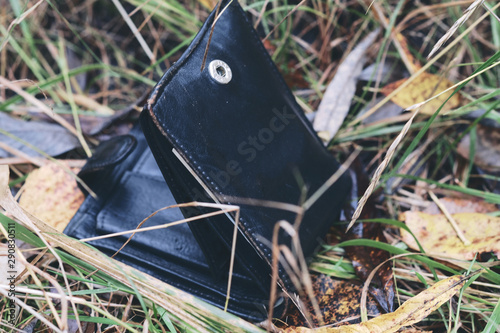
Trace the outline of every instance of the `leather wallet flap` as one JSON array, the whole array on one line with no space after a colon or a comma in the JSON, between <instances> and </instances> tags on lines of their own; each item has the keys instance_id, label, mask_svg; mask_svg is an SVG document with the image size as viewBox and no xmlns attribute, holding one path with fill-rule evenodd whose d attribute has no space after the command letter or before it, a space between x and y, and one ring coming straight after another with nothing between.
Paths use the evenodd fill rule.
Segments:
<instances>
[{"instance_id":1,"label":"leather wallet flap","mask_svg":"<svg viewBox=\"0 0 500 333\"><path fill-rule=\"evenodd\" d=\"M244 244L239 243L237 250L238 257L246 266L255 268L256 276L269 279L269 268L263 270L261 262L272 263L270 244L276 222L284 219L292 223L297 219L296 213L281 209L279 205L246 205L245 198L256 199L260 202L300 205L313 193L338 169L339 165L325 149L287 87L238 3L224 1L220 16L216 21L206 59L207 66L202 70L204 56L215 15L211 15L198 35L183 56L164 76L155 89L141 117L144 124L149 124L146 135L161 169L187 168L201 187L193 186L193 179L177 178L175 182L185 182L183 190L192 199L200 187L205 190L206 200L232 204L237 197L236 203L241 205L240 228ZM301 219L299 235L302 249L309 256L326 232L331 222L337 217L350 185L349 178L342 177L309 208ZM210 225L227 244L231 243L232 229L230 225L214 218ZM287 289L293 286L282 269L279 273ZM290 239L282 236L281 242L290 245ZM248 244L252 247L257 255L248 252ZM171 161L176 158L181 160L181 164ZM223 83L217 75L226 77ZM166 150L176 150L174 155Z\"/></svg>"},{"instance_id":2,"label":"leather wallet flap","mask_svg":"<svg viewBox=\"0 0 500 333\"><path fill-rule=\"evenodd\" d=\"M99 236L136 229L141 222L152 213L164 207L176 204L170 189L167 185L148 147L140 128L136 126L131 132L130 136L116 138L101 144L89 161L85 178L98 197L88 196L65 230L66 234L81 239ZM224 306L227 288L228 266L224 256L216 264L221 267L215 280L212 268L187 224L180 224L175 226L135 233L125 247L122 247L132 234L94 240L89 243L111 256L118 252L115 258L220 307ZM252 320L259 321L265 319L268 293L262 290L252 277L248 275L246 267L236 266L234 270L229 311ZM142 224L141 229L160 226L185 218L177 207L160 211ZM215 247L220 238L205 234L206 242ZM203 224L203 219L196 222Z\"/></svg>"}]
</instances>

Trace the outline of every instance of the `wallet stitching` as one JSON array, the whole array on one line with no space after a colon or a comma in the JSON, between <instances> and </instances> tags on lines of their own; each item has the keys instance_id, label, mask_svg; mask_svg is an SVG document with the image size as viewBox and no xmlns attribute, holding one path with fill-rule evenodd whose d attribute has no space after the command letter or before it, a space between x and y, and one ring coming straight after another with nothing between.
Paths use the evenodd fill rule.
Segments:
<instances>
[{"instance_id":1,"label":"wallet stitching","mask_svg":"<svg viewBox=\"0 0 500 333\"><path fill-rule=\"evenodd\" d=\"M198 284L203 285L204 281L196 276L196 275L186 271L182 271L182 275L188 278L184 280L192 280L197 282ZM254 301L262 301L262 299L260 298L248 296L246 293L240 294L237 290L233 290L232 294L244 299ZM153 257L149 257L147 265L150 266L149 271L155 271L150 268L155 266L153 265L161 266L162 262L158 260ZM177 283L179 287L183 287L180 289L187 289L192 290L192 293L196 294L196 293L201 295L203 294L196 289L187 288L181 283ZM137 260L134 253L123 252L123 255L127 257L132 261ZM183 278L175 274L175 270L165 270L171 275L176 276L179 278ZM227 291L226 288L216 289L216 290L223 293L223 294ZM174 280L174 282L169 281L168 284L176 284ZM182 267L179 263L174 265ZM203 295L208 296L208 293ZM101 247L98 244L97 247ZM237 276L242 276L237 274Z\"/></svg>"},{"instance_id":2,"label":"wallet stitching","mask_svg":"<svg viewBox=\"0 0 500 333\"><path fill-rule=\"evenodd\" d=\"M169 184L170 188L179 193L183 193L183 192L178 183L174 178L173 174L170 169L169 165L163 155L164 154L157 154L158 158L161 160L162 164L166 166L166 171L168 175L170 180ZM220 267L220 265L213 254L207 255L203 249L206 249L210 244L205 239L197 237L197 241L204 244L200 244L203 252L208 263L210 267ZM173 146L173 144L169 139L169 140ZM166 134L163 135L166 136Z\"/></svg>"},{"instance_id":3,"label":"wallet stitching","mask_svg":"<svg viewBox=\"0 0 500 333\"><path fill-rule=\"evenodd\" d=\"M160 95L159 99L164 98L164 89L177 72L180 66L190 59L192 54L202 41L208 30L207 28L200 37L199 41L196 42L183 60L170 69L159 84L160 86L155 91L155 95L149 100L146 106L153 121L156 126L163 135L171 144L181 148L180 154L186 156L187 151L176 136L172 134L168 128L166 129L160 123L154 112L152 103L156 103L156 98ZM241 229L247 236L248 240L252 242L258 253L266 260L268 265L271 266L271 261L272 253L268 247L258 240L257 234L248 230L249 224L246 219L240 216L239 222ZM265 60L270 66L275 76L278 74L276 69L265 50L258 39L258 37L248 21L241 7L236 7L240 16L246 24L251 36L253 37L253 45L258 47ZM210 182L211 189L221 195L228 204L233 204L227 200L227 197L222 193L212 179L202 170L197 161L193 159L192 155L188 154L187 161L195 165L197 170L201 172L206 181ZM290 284L290 280L282 268L279 268L280 274L279 278L287 282L283 287ZM277 76L281 92L285 92L290 99L289 91L282 89L287 86ZM294 114L298 114L296 109L292 108ZM211 26L210 22L207 27Z\"/></svg>"}]
</instances>

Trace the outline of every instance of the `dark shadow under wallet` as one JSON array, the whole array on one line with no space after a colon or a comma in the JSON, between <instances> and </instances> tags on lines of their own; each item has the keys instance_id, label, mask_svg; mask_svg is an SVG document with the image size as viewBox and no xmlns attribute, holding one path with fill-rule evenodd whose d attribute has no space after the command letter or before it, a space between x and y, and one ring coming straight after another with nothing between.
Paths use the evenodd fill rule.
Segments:
<instances>
[{"instance_id":1,"label":"dark shadow under wallet","mask_svg":"<svg viewBox=\"0 0 500 333\"><path fill-rule=\"evenodd\" d=\"M322 144L277 70L237 1L223 1L220 16L215 25L207 56L205 69L201 68L215 13L210 15L200 31L183 55L165 74L153 91L141 115L141 124L145 137L137 125L128 136L118 137L101 144L79 174L99 198L88 197L64 232L78 239L133 229L146 217L157 209L178 203L201 201L241 206L229 311L251 321L260 321L266 318L271 285L272 239L276 222L284 219L294 224L297 214L270 203L301 204L321 187L338 169L339 165ZM221 308L225 301L235 214L227 213L168 228L137 233L116 258ZM348 177L342 176L309 207L301 219L299 231L300 249L309 257L338 215L351 186ZM163 210L148 220L142 227L158 225L201 214L212 212L217 209L196 207ZM125 235L89 242L109 255L115 253L131 235ZM290 294L297 292L283 265L279 265L278 280L281 288ZM291 247L291 239L286 233L280 232L279 243ZM284 305L279 302L275 306L276 315Z\"/></svg>"}]
</instances>

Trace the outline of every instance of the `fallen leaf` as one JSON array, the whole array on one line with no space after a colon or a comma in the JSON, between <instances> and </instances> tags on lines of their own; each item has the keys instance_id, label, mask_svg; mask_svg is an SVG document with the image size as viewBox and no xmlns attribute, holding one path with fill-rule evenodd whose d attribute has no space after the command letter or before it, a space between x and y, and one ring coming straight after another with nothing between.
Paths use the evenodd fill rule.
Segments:
<instances>
[{"instance_id":1,"label":"fallen leaf","mask_svg":"<svg viewBox=\"0 0 500 333\"><path fill-rule=\"evenodd\" d=\"M500 112L493 110L488 111L484 109L475 109L461 116L461 118L468 119L466 120L474 121L479 118L479 124L487 127L491 127L496 129L500 129Z\"/></svg>"},{"instance_id":2,"label":"fallen leaf","mask_svg":"<svg viewBox=\"0 0 500 333\"><path fill-rule=\"evenodd\" d=\"M445 216L441 214L436 215L432 215L421 212L406 212L400 215L400 220L405 221L406 224L419 241L425 251L429 254L446 256L451 258L463 260L472 260L476 253L493 252L498 256L500 255L500 218L478 213L460 213L452 215L460 229L472 244L466 247L461 240L457 236L455 231ZM419 250L414 238L407 232L401 228L401 234L404 242L413 249Z\"/></svg>"},{"instance_id":3,"label":"fallen leaf","mask_svg":"<svg viewBox=\"0 0 500 333\"><path fill-rule=\"evenodd\" d=\"M362 119L362 124L382 123L388 119L396 117L400 115L404 110L398 105L390 101L382 106L375 112L366 118ZM360 111L359 116L360 117L366 112L379 103L383 98L377 98L368 104Z\"/></svg>"},{"instance_id":4,"label":"fallen leaf","mask_svg":"<svg viewBox=\"0 0 500 333\"><path fill-rule=\"evenodd\" d=\"M399 62L396 62L388 58L385 62L381 63L375 63L368 66L363 69L358 79L361 81L374 81L384 85L388 83L388 82L392 82L403 78L404 69Z\"/></svg>"},{"instance_id":5,"label":"fallen leaf","mask_svg":"<svg viewBox=\"0 0 500 333\"><path fill-rule=\"evenodd\" d=\"M313 125L314 129L318 132L323 132L321 137L329 141L333 138L342 124L350 108L351 103L356 90L356 84L361 73L365 60L365 53L368 48L372 46L380 30L377 30L372 32L361 41L352 51L339 66L333 80L329 83L318 109Z\"/></svg>"},{"instance_id":6,"label":"fallen leaf","mask_svg":"<svg viewBox=\"0 0 500 333\"><path fill-rule=\"evenodd\" d=\"M75 179L70 175L60 166L54 163L50 163L39 168L30 173L26 180L23 193L20 200L20 205L31 213L52 226L59 231L63 231L84 200L84 195L78 187Z\"/></svg>"},{"instance_id":7,"label":"fallen leaf","mask_svg":"<svg viewBox=\"0 0 500 333\"><path fill-rule=\"evenodd\" d=\"M295 60L290 60L287 65L287 69L285 73L283 73L283 77L288 87L289 87L293 90L298 89L305 89L310 87L310 83L306 81L302 72L296 70L295 66L299 63Z\"/></svg>"},{"instance_id":8,"label":"fallen leaf","mask_svg":"<svg viewBox=\"0 0 500 333\"><path fill-rule=\"evenodd\" d=\"M323 327L316 329L310 329L303 327L293 328L283 331L287 333L297 332L306 333L387 333L396 332L402 327L411 325L416 323L427 317L431 313L439 308L442 304L446 302L458 292L463 286L468 278L461 275L456 275L440 281L421 293L409 299L398 308L395 312L382 315L365 322L358 324L333 328L329 327Z\"/></svg>"},{"instance_id":9,"label":"fallen leaf","mask_svg":"<svg viewBox=\"0 0 500 333\"><path fill-rule=\"evenodd\" d=\"M457 198L449 198L446 197L438 199L441 203L446 209L450 214L465 213L487 213L494 212L498 210L496 205L487 202L476 198L463 199ZM424 213L431 214L440 214L442 213L438 206L433 202L423 210Z\"/></svg>"},{"instance_id":10,"label":"fallen leaf","mask_svg":"<svg viewBox=\"0 0 500 333\"><path fill-rule=\"evenodd\" d=\"M25 141L51 156L56 156L80 146L77 138L72 134L61 126L44 122L30 121L19 120L0 111L0 129L11 134L20 139ZM5 144L29 155L38 157L42 155L27 146L20 141L0 133L0 141ZM0 148L0 158L12 156Z\"/></svg>"},{"instance_id":11,"label":"fallen leaf","mask_svg":"<svg viewBox=\"0 0 500 333\"><path fill-rule=\"evenodd\" d=\"M52 245L66 251L89 264L108 276L111 281L115 280L124 285L136 289L142 295L164 309L176 320L190 321L192 331L206 331L207 323L222 318L228 332L244 331L251 332L261 332L257 327L242 319L208 304L185 292L161 281L147 274L113 259L92 247L86 244L62 234L49 225L43 222L22 208L14 199L8 186L9 178L9 166L0 164L0 205L15 218L28 228L42 238L45 245ZM61 301L67 301L63 296Z\"/></svg>"},{"instance_id":12,"label":"fallen leaf","mask_svg":"<svg viewBox=\"0 0 500 333\"><path fill-rule=\"evenodd\" d=\"M391 99L395 103L403 108L407 108L424 101L436 95L449 88L454 85L447 79L433 74L426 73L424 72L413 80L409 85L404 88ZM420 111L420 114L433 115L452 93L453 89L435 98L423 105ZM442 112L448 111L460 106L461 99L459 94L455 94L444 106L441 111ZM403 79L387 85L380 90L384 95L388 95L408 80L409 79Z\"/></svg>"},{"instance_id":13,"label":"fallen leaf","mask_svg":"<svg viewBox=\"0 0 500 333\"><path fill-rule=\"evenodd\" d=\"M323 274L315 275L311 275L314 293L317 299L323 318L324 324L333 324L348 319L352 319L345 323L355 323L360 321L360 302L362 286L352 282L343 280L335 280L331 277ZM290 326L305 326L307 322L296 307L292 305L281 320ZM367 306L369 315L373 316L381 314L374 299L370 297ZM308 312L313 321L311 324L315 326L319 325L319 321L314 314L314 311L310 302L306 302L305 308L301 310Z\"/></svg>"},{"instance_id":14,"label":"fallen leaf","mask_svg":"<svg viewBox=\"0 0 500 333\"><path fill-rule=\"evenodd\" d=\"M476 129L476 134L474 164L485 170L495 172L500 171L500 130L492 127L477 124ZM461 139L456 151L463 157L468 160L470 156L470 152L471 138L469 133Z\"/></svg>"},{"instance_id":15,"label":"fallen leaf","mask_svg":"<svg viewBox=\"0 0 500 333\"><path fill-rule=\"evenodd\" d=\"M87 115L83 114L79 116L82 132L87 135L92 136L102 132L104 129L108 129L105 135L112 136L127 134L130 129L129 125L122 120L126 119L132 113L145 103L145 101L149 95L150 91L146 90L142 95L130 104L119 110L114 111L113 115L109 116L98 115ZM34 118L39 118L43 120L47 120L47 115L38 113L29 115ZM72 114L67 115L63 115L60 116L70 122L73 118Z\"/></svg>"}]
</instances>

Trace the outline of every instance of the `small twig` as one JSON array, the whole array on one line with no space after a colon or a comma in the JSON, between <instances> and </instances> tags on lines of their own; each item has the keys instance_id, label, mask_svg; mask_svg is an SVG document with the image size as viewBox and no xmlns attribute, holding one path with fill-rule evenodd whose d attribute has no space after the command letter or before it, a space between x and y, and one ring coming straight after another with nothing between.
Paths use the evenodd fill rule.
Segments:
<instances>
[{"instance_id":1,"label":"small twig","mask_svg":"<svg viewBox=\"0 0 500 333\"><path fill-rule=\"evenodd\" d=\"M57 122L77 137L79 137L77 132L75 128L59 115L53 112L53 110L35 97L19 87L18 85L14 84L9 80L2 76L0 76L0 85L4 86L9 89L13 91L23 98L28 102L39 108L42 112L46 114L55 121Z\"/></svg>"},{"instance_id":2,"label":"small twig","mask_svg":"<svg viewBox=\"0 0 500 333\"><path fill-rule=\"evenodd\" d=\"M5 143L4 142L0 142L0 148L22 160L25 163L31 163L39 167L44 166L47 162L47 160L39 158L32 157L25 153L13 147L11 147ZM0 161L6 160L4 159L0 159ZM4 164L9 164L7 163L1 163Z\"/></svg>"},{"instance_id":3,"label":"small twig","mask_svg":"<svg viewBox=\"0 0 500 333\"><path fill-rule=\"evenodd\" d=\"M359 146L348 158L326 182L317 190L307 200L303 205L304 210L307 210L335 183L348 169L362 150Z\"/></svg>"},{"instance_id":4,"label":"small twig","mask_svg":"<svg viewBox=\"0 0 500 333\"><path fill-rule=\"evenodd\" d=\"M210 32L205 50L200 71L201 72L205 69L206 60L208 56L209 45L210 45L214 30L216 22L220 16L231 3L232 1L229 2L226 6L222 12L220 12L220 8L223 0L219 0L217 6L214 20L211 27Z\"/></svg>"},{"instance_id":5,"label":"small twig","mask_svg":"<svg viewBox=\"0 0 500 333\"><path fill-rule=\"evenodd\" d=\"M485 9L486 7L487 12L488 10L492 16L500 23L500 18L494 13L492 9L490 9L487 5L483 3L484 4L482 4Z\"/></svg>"},{"instance_id":6,"label":"small twig","mask_svg":"<svg viewBox=\"0 0 500 333\"><path fill-rule=\"evenodd\" d=\"M27 164L31 163L38 166L41 166L45 164L47 160L43 158L39 157L32 157L28 156L24 157L19 156L17 157L12 157L0 158L0 164L12 165L21 164ZM73 160L64 160L65 164L66 162L69 168L82 168L87 161L83 159L75 159ZM4 143L0 143L0 145L4 145Z\"/></svg>"},{"instance_id":7,"label":"small twig","mask_svg":"<svg viewBox=\"0 0 500 333\"><path fill-rule=\"evenodd\" d=\"M293 8L271 31L267 34L263 40L263 42L268 39L281 24L301 6L308 0L303 0Z\"/></svg>"},{"instance_id":8,"label":"small twig","mask_svg":"<svg viewBox=\"0 0 500 333\"><path fill-rule=\"evenodd\" d=\"M471 244L471 243L465 236L459 227L456 221L442 203L432 191L428 191L428 193L432 199L446 217L450 223L457 234L457 235L464 244L466 246L472 245Z\"/></svg>"},{"instance_id":9,"label":"small twig","mask_svg":"<svg viewBox=\"0 0 500 333\"><path fill-rule=\"evenodd\" d=\"M193 202L191 203L174 205L162 208L156 211L146 218L136 229L126 230L125 231L108 234L87 238L80 239L81 242L89 242L102 239L111 238L128 234L132 234L132 236L138 233L155 230L163 229L182 224L226 213L235 211L237 209L233 206L229 205L223 205L213 204L219 206L225 206L229 208L218 211L212 212L180 220L159 225L152 226L143 228L140 228L143 222L155 215L159 212L170 208L192 206L198 205L203 206L207 203Z\"/></svg>"},{"instance_id":10,"label":"small twig","mask_svg":"<svg viewBox=\"0 0 500 333\"><path fill-rule=\"evenodd\" d=\"M258 17L254 25L254 29L257 29L259 24L261 21L264 14L266 8L270 0L265 0L265 1L262 7Z\"/></svg>"},{"instance_id":11,"label":"small twig","mask_svg":"<svg viewBox=\"0 0 500 333\"><path fill-rule=\"evenodd\" d=\"M154 63L155 59L154 55L144 39L133 22L132 21L126 11L122 5L119 1L120 0L112 0L113 3L118 10L121 15L126 23L129 27L136 38L145 52L149 59Z\"/></svg>"}]
</instances>

